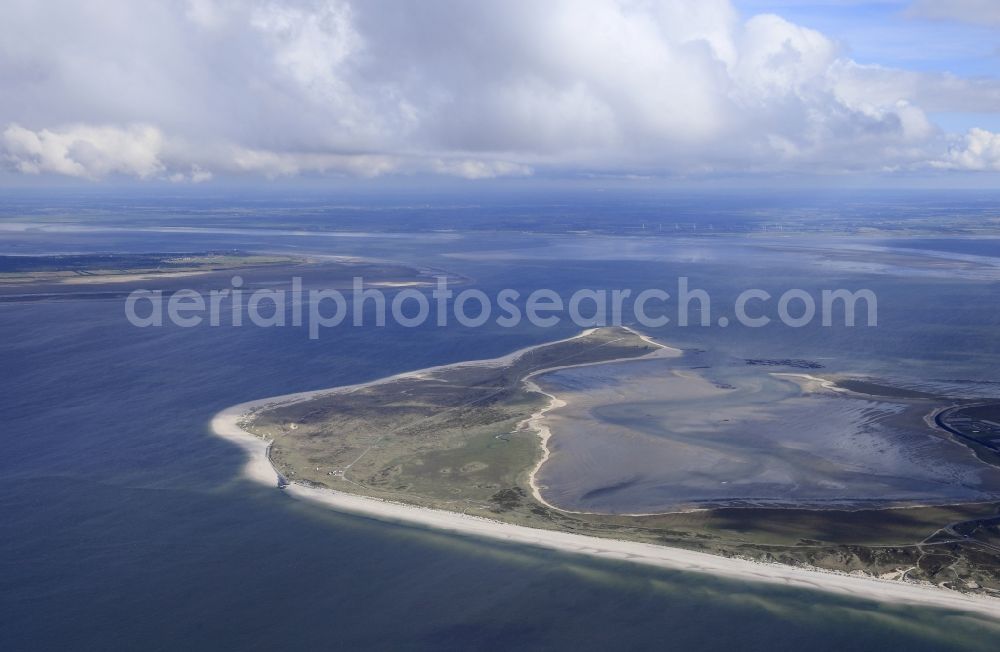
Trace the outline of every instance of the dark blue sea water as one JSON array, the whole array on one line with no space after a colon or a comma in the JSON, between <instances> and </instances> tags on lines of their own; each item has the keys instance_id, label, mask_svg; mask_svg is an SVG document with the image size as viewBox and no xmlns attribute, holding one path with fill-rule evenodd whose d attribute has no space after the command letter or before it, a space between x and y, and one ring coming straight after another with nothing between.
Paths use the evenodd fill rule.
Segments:
<instances>
[{"instance_id":1,"label":"dark blue sea water","mask_svg":"<svg viewBox=\"0 0 1000 652\"><path fill-rule=\"evenodd\" d=\"M999 627L970 616L840 598L484 542L332 513L239 478L244 454L208 433L208 421L217 410L248 399L368 380L397 372L466 359L490 357L575 332L576 328L337 328L311 342L301 328L137 328L126 323L121 299L0 303L0 408L3 451L0 464L0 650L170 650L275 649L462 649L888 650L995 649ZM504 231L405 234L399 227L372 236L283 235L232 221L225 233L166 230L171 212L138 220L107 206L96 216L68 209L58 220L13 214L4 220L64 225L56 229L0 232L0 253L199 250L224 247L362 255L430 264L466 275L488 293L500 288L670 287L682 273L720 296L720 304L750 283L779 289L791 283L818 288L833 282L870 286L880 291L879 329L664 329L655 335L680 346L709 348L748 356L821 359L827 367L914 379L991 380L999 363L997 282L834 268L753 248L745 240L640 239L612 234L582 236ZM298 226L294 215L282 217L282 230Z\"/></svg>"}]
</instances>

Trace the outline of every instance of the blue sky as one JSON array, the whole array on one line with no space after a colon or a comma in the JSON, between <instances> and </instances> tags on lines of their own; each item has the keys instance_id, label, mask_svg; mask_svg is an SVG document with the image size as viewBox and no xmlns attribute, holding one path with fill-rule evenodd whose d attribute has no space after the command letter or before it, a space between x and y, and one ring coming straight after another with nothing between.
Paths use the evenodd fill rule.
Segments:
<instances>
[{"instance_id":1,"label":"blue sky","mask_svg":"<svg viewBox=\"0 0 1000 652\"><path fill-rule=\"evenodd\" d=\"M735 4L745 14L773 12L799 24L822 32L843 44L851 57L860 63L876 64L915 70L950 72L964 76L995 76L1000 64L1000 34L995 26L967 21L934 19L913 11L911 3L906 0L887 2L839 2L832 0L827 2L747 0L738 0Z\"/></svg>"},{"instance_id":2,"label":"blue sky","mask_svg":"<svg viewBox=\"0 0 1000 652\"><path fill-rule=\"evenodd\" d=\"M850 57L858 62L918 71L949 73L964 77L995 78L1000 70L1000 26L976 20L974 14L967 20L932 18L913 10L913 4L908 0L869 2L847 0L819 2L804 0L738 0L735 4L745 14L773 12L801 25L820 31L839 42ZM958 132L978 127L1000 132L1000 113L984 112L930 112L935 122L947 131Z\"/></svg>"},{"instance_id":3,"label":"blue sky","mask_svg":"<svg viewBox=\"0 0 1000 652\"><path fill-rule=\"evenodd\" d=\"M890 2L763 0L423 0L188 0L176 2L6 0L0 7L0 180L6 185L82 182L203 184L311 179L460 179L476 184L499 178L672 180L808 178L838 179L933 178L937 185L994 186L1000 167L1000 2L994 0L897 0Z\"/></svg>"}]
</instances>

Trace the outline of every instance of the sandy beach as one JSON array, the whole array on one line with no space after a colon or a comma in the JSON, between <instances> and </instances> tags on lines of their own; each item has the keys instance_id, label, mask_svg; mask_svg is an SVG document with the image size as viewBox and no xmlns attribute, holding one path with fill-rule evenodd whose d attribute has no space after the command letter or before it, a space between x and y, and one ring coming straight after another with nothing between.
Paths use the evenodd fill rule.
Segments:
<instances>
[{"instance_id":1,"label":"sandy beach","mask_svg":"<svg viewBox=\"0 0 1000 652\"><path fill-rule=\"evenodd\" d=\"M477 537L676 570L705 573L736 580L815 590L874 601L965 611L1000 618L1000 599L960 593L932 586L786 565L761 563L658 545L529 528L480 517L404 504L332 490L290 483L283 488L289 495L340 511L387 521ZM232 406L216 414L211 421L212 432L243 449L249 455L243 473L250 480L277 488L281 479L268 458L269 442L245 431L241 426L247 417L261 408L298 402L318 396L350 392L356 389L401 378L419 376L440 368L474 364L503 364L533 347L528 347L502 358L449 365L411 372L356 385L298 393L252 401ZM544 409L527 420L524 424L540 431L545 452ZM652 355L670 355L678 351L654 342L660 349ZM544 457L532 472L532 488L536 498L541 499L534 481L534 474L544 461Z\"/></svg>"}]
</instances>

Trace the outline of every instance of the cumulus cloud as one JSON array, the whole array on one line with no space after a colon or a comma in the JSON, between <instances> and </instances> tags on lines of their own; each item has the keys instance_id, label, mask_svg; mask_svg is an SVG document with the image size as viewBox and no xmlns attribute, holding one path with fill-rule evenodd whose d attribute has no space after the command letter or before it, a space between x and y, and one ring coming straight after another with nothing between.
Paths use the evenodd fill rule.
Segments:
<instances>
[{"instance_id":1,"label":"cumulus cloud","mask_svg":"<svg viewBox=\"0 0 1000 652\"><path fill-rule=\"evenodd\" d=\"M1000 134L977 128L969 131L949 152L947 157L943 160L934 162L936 167L951 169L986 171L1000 171Z\"/></svg>"},{"instance_id":2,"label":"cumulus cloud","mask_svg":"<svg viewBox=\"0 0 1000 652\"><path fill-rule=\"evenodd\" d=\"M474 179L528 175L536 171L613 175L761 171L837 172L932 167L951 157L956 140L933 125L934 111L996 112L1000 106L1000 82L855 63L828 36L771 14L742 17L728 0L512 0L484 2L365 0L189 0L185 3L142 3L108 0L99 8L87 3L8 0L0 10L0 128L5 127L0 153L9 170L96 178L117 175L199 182L213 175L259 175L271 178L308 174L372 176L429 173Z\"/></svg>"},{"instance_id":3,"label":"cumulus cloud","mask_svg":"<svg viewBox=\"0 0 1000 652\"><path fill-rule=\"evenodd\" d=\"M2 141L6 159L19 171L28 174L55 173L76 177L98 179L113 173L147 178L163 171L164 167L159 158L164 138L159 130L149 125L135 125L127 127L76 125L57 130L42 129L34 131L12 123L3 133Z\"/></svg>"}]
</instances>

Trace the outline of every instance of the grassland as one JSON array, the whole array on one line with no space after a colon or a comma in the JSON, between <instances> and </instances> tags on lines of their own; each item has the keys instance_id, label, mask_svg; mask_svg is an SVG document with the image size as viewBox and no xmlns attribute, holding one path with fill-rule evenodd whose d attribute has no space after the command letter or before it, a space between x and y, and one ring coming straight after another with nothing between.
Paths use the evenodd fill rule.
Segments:
<instances>
[{"instance_id":1,"label":"grassland","mask_svg":"<svg viewBox=\"0 0 1000 652\"><path fill-rule=\"evenodd\" d=\"M323 486L350 487L352 491L437 507L493 513L518 501L540 452L536 433L526 427L526 421L547 404L549 398L525 385L524 380L533 373L560 366L585 364L648 355L662 349L625 329L600 329L581 337L532 349L496 364L464 364L412 375L262 412L253 420L253 432L272 440L271 460L287 478Z\"/></svg>"}]
</instances>

